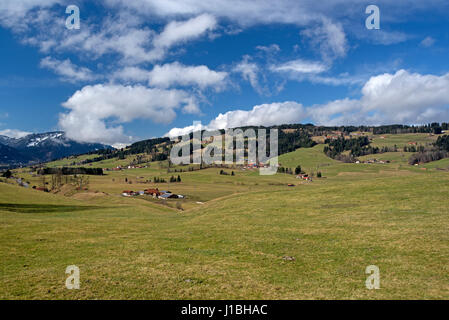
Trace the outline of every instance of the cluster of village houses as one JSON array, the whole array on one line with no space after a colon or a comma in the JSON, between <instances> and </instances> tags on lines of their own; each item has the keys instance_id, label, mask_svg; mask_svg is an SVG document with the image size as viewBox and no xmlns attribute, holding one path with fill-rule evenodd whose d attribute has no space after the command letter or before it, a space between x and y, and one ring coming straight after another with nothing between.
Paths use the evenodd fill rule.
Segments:
<instances>
[{"instance_id":1,"label":"cluster of village houses","mask_svg":"<svg viewBox=\"0 0 449 320\"><path fill-rule=\"evenodd\" d=\"M135 191L126 190L122 192L122 196L127 197L138 196L149 195L153 197L154 198L163 199L161 200L172 199L180 199L184 198L184 196L179 194L175 194L169 191L160 191L156 188L157 189L148 189L141 191L133 192Z\"/></svg>"},{"instance_id":2,"label":"cluster of village houses","mask_svg":"<svg viewBox=\"0 0 449 320\"><path fill-rule=\"evenodd\" d=\"M147 165L143 166L139 166L129 165L127 166L121 167L123 166L119 166L112 168L103 168L103 171L119 171L129 169L137 169L148 168L148 166Z\"/></svg>"},{"instance_id":3,"label":"cluster of village houses","mask_svg":"<svg viewBox=\"0 0 449 320\"><path fill-rule=\"evenodd\" d=\"M370 160L362 161L357 160L355 163L358 164L362 163L369 164L376 164L374 163L383 164L390 163L390 161L389 160L385 160L369 159Z\"/></svg>"},{"instance_id":4,"label":"cluster of village houses","mask_svg":"<svg viewBox=\"0 0 449 320\"><path fill-rule=\"evenodd\" d=\"M268 168L268 165L266 165L262 163L251 163L242 167L243 170L248 169L266 168Z\"/></svg>"}]
</instances>

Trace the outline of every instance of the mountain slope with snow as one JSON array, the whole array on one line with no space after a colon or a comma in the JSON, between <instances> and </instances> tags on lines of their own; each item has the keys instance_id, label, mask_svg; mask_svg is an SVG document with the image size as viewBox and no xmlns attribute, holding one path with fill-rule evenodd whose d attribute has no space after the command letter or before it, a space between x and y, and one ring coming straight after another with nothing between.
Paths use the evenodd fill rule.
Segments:
<instances>
[{"instance_id":1,"label":"mountain slope with snow","mask_svg":"<svg viewBox=\"0 0 449 320\"><path fill-rule=\"evenodd\" d=\"M86 153L111 147L106 145L95 143L83 143L77 142L66 137L65 133L60 131L52 132L31 134L21 138L11 138L4 136L0 136L0 144L3 146L0 150L0 164L7 165L22 165L29 164L33 162L45 162L73 155Z\"/></svg>"}]
</instances>

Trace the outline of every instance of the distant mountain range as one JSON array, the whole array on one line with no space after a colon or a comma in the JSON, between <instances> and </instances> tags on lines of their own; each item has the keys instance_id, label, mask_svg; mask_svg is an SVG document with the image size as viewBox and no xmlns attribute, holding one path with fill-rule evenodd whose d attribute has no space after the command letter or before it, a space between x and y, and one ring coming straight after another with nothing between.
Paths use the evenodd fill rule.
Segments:
<instances>
[{"instance_id":1,"label":"distant mountain range","mask_svg":"<svg viewBox=\"0 0 449 320\"><path fill-rule=\"evenodd\" d=\"M97 150L111 148L110 146L96 143L81 143L67 138L64 132L57 131L44 133L32 134L26 136L18 139L0 135L0 166L8 167L9 166L17 166L50 161L68 156L82 154Z\"/></svg>"}]
</instances>

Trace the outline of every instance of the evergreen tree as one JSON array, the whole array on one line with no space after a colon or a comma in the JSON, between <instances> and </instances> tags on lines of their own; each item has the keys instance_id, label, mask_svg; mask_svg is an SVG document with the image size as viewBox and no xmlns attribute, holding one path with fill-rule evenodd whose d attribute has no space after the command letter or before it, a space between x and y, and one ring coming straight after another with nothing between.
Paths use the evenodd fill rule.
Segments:
<instances>
[{"instance_id":1,"label":"evergreen tree","mask_svg":"<svg viewBox=\"0 0 449 320\"><path fill-rule=\"evenodd\" d=\"M7 170L7 171L3 173L2 177L4 177L8 179L12 176L12 174L10 170Z\"/></svg>"}]
</instances>

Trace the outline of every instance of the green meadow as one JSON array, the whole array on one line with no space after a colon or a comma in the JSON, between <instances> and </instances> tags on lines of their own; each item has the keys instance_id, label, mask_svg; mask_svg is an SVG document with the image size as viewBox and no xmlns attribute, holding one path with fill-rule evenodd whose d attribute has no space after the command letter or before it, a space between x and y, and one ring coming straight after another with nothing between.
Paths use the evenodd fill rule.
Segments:
<instances>
[{"instance_id":1,"label":"green meadow","mask_svg":"<svg viewBox=\"0 0 449 320\"><path fill-rule=\"evenodd\" d=\"M77 190L64 185L59 192L46 193L23 187L4 179L0 183L0 250L1 254L0 299L449 299L449 163L446 159L420 166L408 166L409 153L396 152L360 157L366 160L373 158L391 161L384 164L345 164L329 158L323 154L323 144L311 148L298 150L278 157L282 166L294 168L299 164L308 174L321 172L323 176L308 183L288 174L261 176L256 169L229 168L224 170L235 175L219 175L220 167L177 173L167 171L167 162L151 162L147 168L105 172L105 176L90 176L88 190ZM125 198L120 195L123 190L142 190L155 187L185 195L185 199L161 200L146 196ZM416 135L386 135L372 139L377 145L402 146L410 142L427 143L434 137ZM67 290L65 268L73 264L80 268L80 290ZM367 290L365 268L374 264L380 268L380 290ZM31 174L26 167L15 171L14 175L36 185L42 184L42 178ZM110 168L129 163L132 158L93 163L92 167ZM149 183L145 181L158 177L166 179L179 174L183 181L179 183ZM63 159L48 166L68 165L81 159Z\"/></svg>"}]
</instances>

